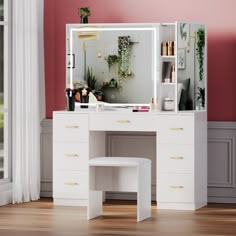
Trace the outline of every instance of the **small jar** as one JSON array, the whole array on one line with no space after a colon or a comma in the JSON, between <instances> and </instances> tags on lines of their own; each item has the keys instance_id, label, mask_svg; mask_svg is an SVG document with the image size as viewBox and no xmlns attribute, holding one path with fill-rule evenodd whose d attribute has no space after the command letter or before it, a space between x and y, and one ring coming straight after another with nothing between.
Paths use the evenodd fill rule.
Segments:
<instances>
[{"instance_id":1,"label":"small jar","mask_svg":"<svg viewBox=\"0 0 236 236\"><path fill-rule=\"evenodd\" d=\"M174 99L172 98L165 98L164 101L164 110L169 111L173 111L174 109Z\"/></svg>"}]
</instances>

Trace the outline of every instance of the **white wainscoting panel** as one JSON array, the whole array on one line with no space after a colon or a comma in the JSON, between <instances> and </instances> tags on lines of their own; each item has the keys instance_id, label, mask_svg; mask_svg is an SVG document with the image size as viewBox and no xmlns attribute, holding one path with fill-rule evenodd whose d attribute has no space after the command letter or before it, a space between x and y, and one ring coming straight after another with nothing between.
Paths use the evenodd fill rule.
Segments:
<instances>
[{"instance_id":1,"label":"white wainscoting panel","mask_svg":"<svg viewBox=\"0 0 236 236\"><path fill-rule=\"evenodd\" d=\"M208 122L208 202L231 203L236 203L236 185L235 187L236 179L236 173L235 175L236 167L235 143L236 137L236 122Z\"/></svg>"},{"instance_id":2,"label":"white wainscoting panel","mask_svg":"<svg viewBox=\"0 0 236 236\"><path fill-rule=\"evenodd\" d=\"M208 202L231 203L236 203L236 155L235 151L236 129L236 122L208 122ZM114 156L123 156L146 157L152 159L152 199L155 200L156 177L155 166L156 144L155 140L156 138L154 133L143 133L107 132L107 155ZM52 119L46 119L40 124L42 125L41 140L41 197L52 197ZM116 199L136 199L136 196L131 193L121 194L108 193L106 197Z\"/></svg>"},{"instance_id":3,"label":"white wainscoting panel","mask_svg":"<svg viewBox=\"0 0 236 236\"><path fill-rule=\"evenodd\" d=\"M52 120L50 119L46 119L41 122L41 137L40 135L41 142L41 193L41 197L52 197L52 160L53 162L52 153L52 125Z\"/></svg>"}]
</instances>

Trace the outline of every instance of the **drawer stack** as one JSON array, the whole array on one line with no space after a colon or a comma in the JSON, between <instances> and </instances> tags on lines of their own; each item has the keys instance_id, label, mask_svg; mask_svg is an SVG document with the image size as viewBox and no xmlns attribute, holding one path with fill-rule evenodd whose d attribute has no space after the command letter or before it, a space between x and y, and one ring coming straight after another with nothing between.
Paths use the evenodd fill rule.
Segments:
<instances>
[{"instance_id":1,"label":"drawer stack","mask_svg":"<svg viewBox=\"0 0 236 236\"><path fill-rule=\"evenodd\" d=\"M194 162L194 115L162 115L158 117L157 142L157 207L160 209L194 209L195 194L194 183L195 179Z\"/></svg>"},{"instance_id":2,"label":"drawer stack","mask_svg":"<svg viewBox=\"0 0 236 236\"><path fill-rule=\"evenodd\" d=\"M89 146L88 141L89 137L88 120L88 114L79 114L73 113L69 114L65 113L54 113L53 120L53 193L54 203L58 205L78 205L83 206L87 205L88 193L88 164Z\"/></svg>"}]
</instances>

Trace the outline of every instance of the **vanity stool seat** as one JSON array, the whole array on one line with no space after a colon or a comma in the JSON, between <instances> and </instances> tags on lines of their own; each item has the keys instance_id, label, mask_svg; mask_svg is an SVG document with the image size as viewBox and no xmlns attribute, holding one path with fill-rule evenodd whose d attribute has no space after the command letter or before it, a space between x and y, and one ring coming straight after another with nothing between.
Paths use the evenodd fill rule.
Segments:
<instances>
[{"instance_id":1,"label":"vanity stool seat","mask_svg":"<svg viewBox=\"0 0 236 236\"><path fill-rule=\"evenodd\" d=\"M102 213L103 191L112 191L133 192L137 192L137 222L141 221L151 217L151 160L145 158L127 157L97 157L99 158L89 159L89 192L88 201L87 218L90 219L100 216Z\"/></svg>"}]
</instances>

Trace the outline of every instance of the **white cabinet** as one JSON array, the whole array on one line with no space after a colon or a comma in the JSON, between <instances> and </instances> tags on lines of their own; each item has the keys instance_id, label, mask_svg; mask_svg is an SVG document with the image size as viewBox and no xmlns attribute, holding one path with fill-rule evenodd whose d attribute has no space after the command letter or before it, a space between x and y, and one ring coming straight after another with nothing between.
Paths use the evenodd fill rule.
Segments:
<instances>
[{"instance_id":1,"label":"white cabinet","mask_svg":"<svg viewBox=\"0 0 236 236\"><path fill-rule=\"evenodd\" d=\"M199 130L196 130L196 122L200 130L205 126L204 122L201 124L201 115L199 118L197 113L186 114L162 115L158 116L157 129L157 158L156 162L157 176L157 207L160 209L183 209L187 210L189 209L194 210L206 205L207 199L206 191L200 191L207 188L207 178L206 171L201 171L201 165L204 170L207 163L207 158L201 158L202 154L200 150L196 150L197 145L201 142L201 135L199 135ZM206 145L203 145L202 149L206 149Z\"/></svg>"},{"instance_id":2,"label":"white cabinet","mask_svg":"<svg viewBox=\"0 0 236 236\"><path fill-rule=\"evenodd\" d=\"M88 166L89 146L88 142L89 138L88 115L86 114L64 113L66 114L61 113L54 115L53 120L53 196L55 204L64 205L87 205L88 191L87 187L88 185Z\"/></svg>"}]
</instances>

